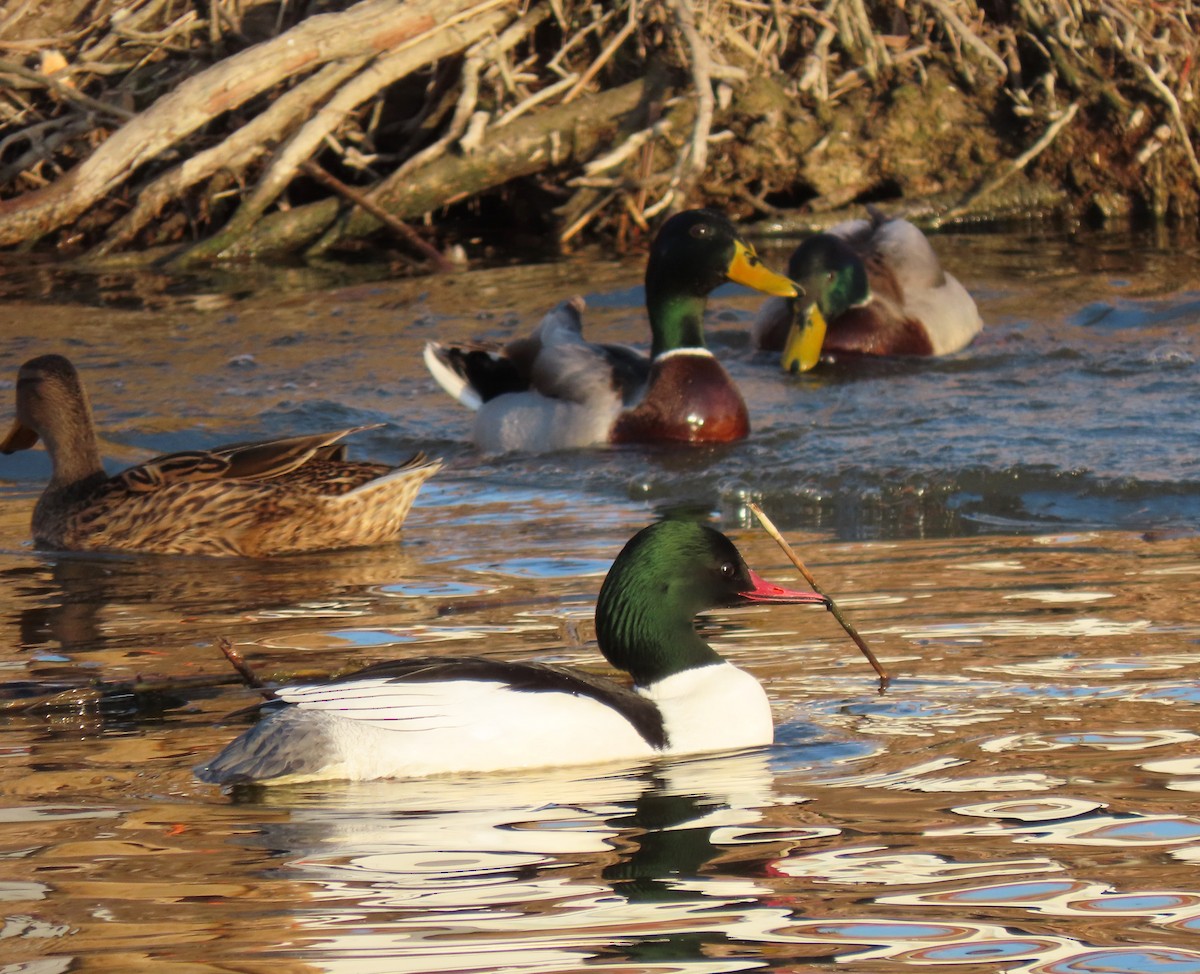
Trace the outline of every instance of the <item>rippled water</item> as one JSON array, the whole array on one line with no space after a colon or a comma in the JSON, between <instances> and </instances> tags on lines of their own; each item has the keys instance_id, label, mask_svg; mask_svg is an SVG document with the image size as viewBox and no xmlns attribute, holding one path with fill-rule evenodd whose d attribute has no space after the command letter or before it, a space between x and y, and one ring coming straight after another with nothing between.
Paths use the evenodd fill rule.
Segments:
<instances>
[{"instance_id":1,"label":"rippled water","mask_svg":"<svg viewBox=\"0 0 1200 974\"><path fill-rule=\"evenodd\" d=\"M636 265L587 264L496 270L433 281L337 286L298 271L213 283L154 278L1 275L5 392L23 358L63 350L82 366L115 467L143 452L378 420L390 428L359 437L361 453L394 458L421 447L451 460L421 496L401 546L261 562L36 554L25 545L29 508L48 467L40 452L0 458L0 587L6 607L0 681L0 974L66 971L673 971L818 970L1180 974L1200 971L1200 689L1200 480L1195 413L1200 333L1194 242L1140 237L966 234L937 240L949 266L977 295L989 329L973 349L948 361L831 368L799 380L777 374L744 339L755 298L732 289L712 302L712 343L746 390L756 431L747 442L719 449L587 451L538 457L481 457L463 443L470 421L424 377L418 349L432 335L504 336L527 325L551 295L585 292L593 332L643 341ZM447 652L594 663L593 600L609 561L632 532L669 508L711 512L761 572L787 584L795 575L743 506L760 499L895 675L885 693L828 614L797 606L709 614L705 628L720 650L767 682L780 732L772 749L654 766L222 793L192 780L190 768L246 726L235 710L252 704L214 645L227 637L267 676L322 673L401 655ZM171 680L151 694L112 685Z\"/></svg>"}]
</instances>

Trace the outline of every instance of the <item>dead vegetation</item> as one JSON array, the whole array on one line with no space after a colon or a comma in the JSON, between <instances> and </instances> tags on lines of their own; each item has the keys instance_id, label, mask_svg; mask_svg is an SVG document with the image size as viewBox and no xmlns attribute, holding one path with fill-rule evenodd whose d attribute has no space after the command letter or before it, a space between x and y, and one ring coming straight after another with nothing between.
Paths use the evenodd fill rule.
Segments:
<instances>
[{"instance_id":1,"label":"dead vegetation","mask_svg":"<svg viewBox=\"0 0 1200 974\"><path fill-rule=\"evenodd\" d=\"M600 230L622 240L674 207L711 203L743 218L801 214L805 222L861 202L883 201L934 223L1008 213L1194 216L1200 207L1195 80L1197 11L1190 0L911 0L624 0L604 5L558 0L366 0L356 3L261 0L11 0L0 12L0 246L52 249L93 258L168 252L179 264L277 252L312 256L395 235L414 260L446 265L435 249L472 236L508 244L525 234L566 246Z\"/></svg>"}]
</instances>

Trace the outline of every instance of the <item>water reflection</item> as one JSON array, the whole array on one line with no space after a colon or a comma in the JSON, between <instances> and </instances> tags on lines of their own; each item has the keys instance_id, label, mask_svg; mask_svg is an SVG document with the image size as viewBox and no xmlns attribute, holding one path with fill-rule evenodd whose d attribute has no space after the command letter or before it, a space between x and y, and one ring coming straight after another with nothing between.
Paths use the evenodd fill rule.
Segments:
<instances>
[{"instance_id":1,"label":"water reflection","mask_svg":"<svg viewBox=\"0 0 1200 974\"><path fill-rule=\"evenodd\" d=\"M937 833L941 835L981 835L1002 834L1019 843L1124 847L1177 846L1195 843L1200 839L1200 820L1176 815L1147 815L1133 814L1118 816L1092 814L1081 819L1030 824L1022 826L1000 825L969 826Z\"/></svg>"},{"instance_id":2,"label":"water reflection","mask_svg":"<svg viewBox=\"0 0 1200 974\"><path fill-rule=\"evenodd\" d=\"M1183 688L1192 671L1166 618L1187 623L1190 611L1167 599L1159 608L1112 606L1118 621L1142 612L1155 624L1140 634L1141 654L1110 660L1108 642L1085 627L1046 637L981 631L974 644L926 643L883 698L828 638L808 642L801 658L785 620L749 614L711 620L729 651L767 678L779 708L779 743L773 750L649 768L245 791L232 803L188 780L185 769L231 734L210 721L232 707L228 699L130 736L92 733L74 743L45 733L4 752L6 807L26 810L0 853L0 888L13 941L65 965L112 952L114 932L129 964L153 964L189 944L198 964L237 964L250 953L279 965L335 971L566 970L727 971L830 962L898 970L931 964L1043 974L1108 968L1139 974L1186 968L1198 958L1182 939L1200 929L1200 893L1184 874L1164 871L1160 854L1186 867L1200 858L1200 808L1167 808L1160 796L1196 781L1195 733L1154 722L1173 705L1125 710L1132 685L1143 697ZM473 572L476 560L495 561L504 539L462 561L416 558L413 579L378 578L395 569L394 552L328 600L291 589L292 605L254 606L246 591L193 608L204 631L245 612L256 645L280 658L394 652L454 632L556 647L590 614L572 567L533 578ZM893 619L904 632L932 613L922 583L961 579L962 547L855 546L826 552L821 571L854 579L856 615ZM1023 682L1001 667L980 681L978 656L1002 644L1017 659L1043 660L1051 648L1074 664L1047 669L1038 683ZM988 583L954 590L955 610L980 622L1015 611ZM1111 588L1105 547L1090 538L1092 584ZM141 629L104 609L100 624L136 643ZM1095 701L1089 716L1054 705L1063 694ZM769 565L770 545L750 537L747 551ZM1022 554L1038 585L1055 571ZM1161 784L1135 787L1130 769L1141 766ZM898 558L911 569L912 586L891 580ZM1156 946L1104 946L1131 934ZM1030 547L1063 558L1070 542ZM1002 540L980 562L1004 562Z\"/></svg>"},{"instance_id":3,"label":"water reflection","mask_svg":"<svg viewBox=\"0 0 1200 974\"><path fill-rule=\"evenodd\" d=\"M421 449L451 460L448 472L489 485L585 491L653 503L687 500L736 520L746 500L761 500L784 529L811 527L845 538L954 536L966 534L1107 528L1195 532L1200 516L1191 404L1200 358L1194 315L1197 294L1177 287L1192 275L1187 241L1163 251L1157 241L1125 239L1125 267L1097 269L1086 244L1060 250L1053 239L1023 240L1019 246L1039 268L1034 273L991 233L955 235L947 261L977 292L988 327L974 347L945 360L844 365L790 379L750 352L746 332L758 300L736 289L721 292L711 314L711 343L751 403L753 432L746 442L710 450L609 450L531 458L480 458L465 444L470 418L434 389L419 360L423 342L438 335L471 334L498 341L523 333L546 309L546 295L584 293L593 309L588 328L607 340L646 343L637 263L592 265L561 263L305 293L317 272L247 267L243 282L214 282L189 306L184 284L153 275L140 288L123 274L101 287L76 274L52 289L50 268L31 268L24 287L21 266L0 267L0 294L37 294L37 315L15 313L8 346L13 360L68 343L81 364L114 386L112 414L100 420L113 439L160 451L223 439L385 421L391 428L368 445L383 460ZM189 356L187 376L160 366L177 352ZM5 468L22 481L35 475L25 459ZM97 296L106 292L146 296L129 304ZM1091 408L1094 402L1120 402L1120 415ZM48 295L72 295L76 304L43 302ZM235 368L239 356L252 356L255 369Z\"/></svg>"},{"instance_id":4,"label":"water reflection","mask_svg":"<svg viewBox=\"0 0 1200 974\"><path fill-rule=\"evenodd\" d=\"M535 773L518 780L483 778L360 785L306 792L261 789L241 792L242 798L290 810L288 822L266 826L252 842L287 857L275 867L283 878L308 884L309 904L295 919L306 935L303 954L333 970L360 970L368 957L387 957L395 970L563 970L600 956L635 965L657 959L694 962L735 941L785 942L789 911L761 902L769 890L753 878L768 855L839 833L835 827L775 827L764 821L770 807L797 801L777 796L765 753L752 753L676 763L634 774ZM354 915L370 914L373 936L338 935L340 902ZM731 966L707 964L706 971L746 969L743 961Z\"/></svg>"},{"instance_id":5,"label":"water reflection","mask_svg":"<svg viewBox=\"0 0 1200 974\"><path fill-rule=\"evenodd\" d=\"M423 447L452 461L414 508L403 543L386 549L258 563L39 555L25 546L31 502L46 477L44 454L25 454L0 470L0 620L7 649L0 652L0 974L78 970L575 971L911 970L928 965L972 973L1199 972L1200 650L1194 396L1198 353L1191 257L1152 241L965 235L946 240L954 274L976 283L990 328L979 345L952 360L785 377L751 355L743 332L757 301L722 294L711 342L752 401L754 432L745 443L707 451L623 450L482 459L463 444L467 420L424 376L419 347L440 332L504 338L541 314L544 295L591 289L595 328L611 340L645 341L636 267L586 264L492 272L464 277L358 286L320 295L287 288L187 302L166 280L108 282L82 305L63 305L48 274L36 272L37 315L17 305L3 338L13 363L61 345L96 372L110 457L384 419L393 424L363 447L386 460ZM895 675L883 696L836 624L823 615L710 613L703 624L721 650L763 679L774 704L778 743L768 751L676 765L499 778L341 786L228 797L193 781L189 769L242 729L227 716L252 702L213 645L229 637L267 679L350 668L393 656L448 651L595 663L591 615L600 575L631 532L670 509L716 517L764 576L787 580L791 570L748 513L760 499ZM23 709L38 690L186 674L209 683L146 707Z\"/></svg>"}]
</instances>

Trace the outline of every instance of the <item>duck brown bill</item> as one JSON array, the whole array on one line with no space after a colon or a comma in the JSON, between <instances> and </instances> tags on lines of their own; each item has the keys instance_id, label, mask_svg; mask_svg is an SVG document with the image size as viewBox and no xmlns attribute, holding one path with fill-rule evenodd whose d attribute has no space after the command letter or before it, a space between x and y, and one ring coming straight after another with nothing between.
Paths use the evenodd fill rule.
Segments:
<instances>
[{"instance_id":1,"label":"duck brown bill","mask_svg":"<svg viewBox=\"0 0 1200 974\"><path fill-rule=\"evenodd\" d=\"M39 438L37 432L23 425L20 421L16 421L8 433L0 443L0 453L7 455L18 451L32 448L37 443Z\"/></svg>"}]
</instances>

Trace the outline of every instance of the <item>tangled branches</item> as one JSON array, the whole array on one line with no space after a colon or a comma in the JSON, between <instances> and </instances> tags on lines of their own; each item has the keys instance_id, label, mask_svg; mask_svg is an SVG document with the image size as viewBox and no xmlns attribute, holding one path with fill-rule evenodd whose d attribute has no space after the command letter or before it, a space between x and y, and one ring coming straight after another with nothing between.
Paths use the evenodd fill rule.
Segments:
<instances>
[{"instance_id":1,"label":"tangled branches","mask_svg":"<svg viewBox=\"0 0 1200 974\"><path fill-rule=\"evenodd\" d=\"M307 5L267 0L114 0L43 5L17 0L0 12L0 246L52 246L97 257L166 245L181 263L280 251L312 254L355 245L384 227L420 259L441 259L403 222L439 214L442 234L490 209L567 244L588 229L639 233L662 211L700 202L767 216L800 204L813 213L889 197L925 207L934 222L1000 210L1008 188L1040 185L1058 209L1195 214L1200 198L1194 83L1197 14L1190 0L1135 5L1113 0L1016 0L1000 14L969 0L718 0L631 0L600 6L569 0L315 0Z\"/></svg>"}]
</instances>

